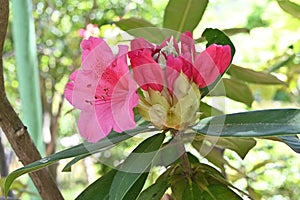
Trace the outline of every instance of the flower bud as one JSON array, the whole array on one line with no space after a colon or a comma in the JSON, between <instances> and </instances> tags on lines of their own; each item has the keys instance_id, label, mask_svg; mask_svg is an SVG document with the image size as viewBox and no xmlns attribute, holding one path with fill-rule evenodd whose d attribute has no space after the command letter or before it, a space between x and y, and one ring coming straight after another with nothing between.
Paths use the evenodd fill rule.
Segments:
<instances>
[{"instance_id":1,"label":"flower bud","mask_svg":"<svg viewBox=\"0 0 300 200\"><path fill-rule=\"evenodd\" d=\"M180 73L177 79L174 81L172 94L170 94L169 90L165 88L161 91L157 91L150 88L148 91L144 91L144 96L140 95L140 99L139 104L137 108L144 119L151 122L155 126L160 129L165 129L170 128L178 130L182 130L195 123L199 117L200 92L196 84L192 82L190 82L184 73Z\"/></svg>"}]
</instances>

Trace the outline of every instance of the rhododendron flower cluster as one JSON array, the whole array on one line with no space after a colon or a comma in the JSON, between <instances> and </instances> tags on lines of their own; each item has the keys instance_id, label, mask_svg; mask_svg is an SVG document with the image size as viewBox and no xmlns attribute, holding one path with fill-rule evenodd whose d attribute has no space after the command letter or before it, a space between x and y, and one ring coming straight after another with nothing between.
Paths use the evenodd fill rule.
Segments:
<instances>
[{"instance_id":1,"label":"rhododendron flower cluster","mask_svg":"<svg viewBox=\"0 0 300 200\"><path fill-rule=\"evenodd\" d=\"M117 132L122 132L133 128L136 126L133 109L136 108L140 115L159 129L170 129L182 130L195 123L198 119L200 114L199 110L201 95L200 89L212 84L219 76L225 72L229 65L231 60L231 51L228 45L223 46L213 44L199 54L196 53L194 42L190 33L188 32L181 35L179 44L172 36L159 45L154 45L142 38L138 38L131 41L131 48L129 52L127 46L119 45L119 53L115 56L110 48L103 39L91 37L82 41L81 46L83 50L82 55L82 68L74 72L70 77L70 81L67 85L65 91L66 99L75 107L81 110L78 121L79 133L90 142L96 142L107 135L113 130ZM127 63L127 55L131 63ZM132 72L128 69L132 68Z\"/></svg>"},{"instance_id":2,"label":"rhododendron flower cluster","mask_svg":"<svg viewBox=\"0 0 300 200\"><path fill-rule=\"evenodd\" d=\"M181 35L180 41L180 45L172 37L166 40L160 45L156 46L147 41L142 38L134 39L131 43L131 50L128 54L132 65L134 77L141 88L143 93L139 97L139 104L137 107L140 113L146 120L150 121L157 127L161 129L171 128L178 130L182 130L195 123L199 117L200 93L199 88L203 88L213 83L219 75L223 74L230 64L231 58L230 46L212 45L197 55L191 34L188 32Z\"/></svg>"}]
</instances>

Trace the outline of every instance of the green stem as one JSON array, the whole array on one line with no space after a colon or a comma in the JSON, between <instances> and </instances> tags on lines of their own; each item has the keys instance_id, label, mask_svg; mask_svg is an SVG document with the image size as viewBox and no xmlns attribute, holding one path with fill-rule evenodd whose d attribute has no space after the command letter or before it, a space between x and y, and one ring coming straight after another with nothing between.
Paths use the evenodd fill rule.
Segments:
<instances>
[{"instance_id":1,"label":"green stem","mask_svg":"<svg viewBox=\"0 0 300 200\"><path fill-rule=\"evenodd\" d=\"M189 159L188 160L188 155L185 148L184 143L180 134L178 130L171 130L171 132L174 137L177 141L177 149L179 153L182 153L180 157L181 163L181 165L185 174L188 178L191 177L192 173L191 165Z\"/></svg>"}]
</instances>

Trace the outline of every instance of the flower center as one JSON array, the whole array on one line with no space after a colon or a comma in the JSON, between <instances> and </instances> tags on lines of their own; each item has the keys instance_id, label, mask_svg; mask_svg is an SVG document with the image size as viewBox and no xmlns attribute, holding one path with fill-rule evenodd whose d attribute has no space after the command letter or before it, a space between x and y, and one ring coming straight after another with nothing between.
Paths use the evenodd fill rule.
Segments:
<instances>
[{"instance_id":1,"label":"flower center","mask_svg":"<svg viewBox=\"0 0 300 200\"><path fill-rule=\"evenodd\" d=\"M160 52L164 53L167 56L171 54L172 55L175 57L179 56L178 55L178 54L174 46L174 39L172 35L169 41L166 41L167 46L166 44L166 46L162 48Z\"/></svg>"}]
</instances>

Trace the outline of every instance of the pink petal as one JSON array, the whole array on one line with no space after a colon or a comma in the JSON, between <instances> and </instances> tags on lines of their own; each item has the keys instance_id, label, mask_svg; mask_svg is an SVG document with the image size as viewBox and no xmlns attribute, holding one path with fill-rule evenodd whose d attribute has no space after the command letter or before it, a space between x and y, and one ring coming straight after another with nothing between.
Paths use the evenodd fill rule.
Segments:
<instances>
[{"instance_id":1,"label":"pink petal","mask_svg":"<svg viewBox=\"0 0 300 200\"><path fill-rule=\"evenodd\" d=\"M110 133L111 129L111 127L106 127L108 126L102 127L101 126L99 122L98 117L94 111L93 110L89 112L81 112L78 121L78 128L81 135L84 138L89 142L97 143L99 140L105 137Z\"/></svg>"},{"instance_id":2,"label":"pink petal","mask_svg":"<svg viewBox=\"0 0 300 200\"><path fill-rule=\"evenodd\" d=\"M183 57L190 62L193 62L196 56L196 52L195 48L194 41L190 32L187 32L182 34L180 39L181 43L181 56Z\"/></svg>"},{"instance_id":3,"label":"pink petal","mask_svg":"<svg viewBox=\"0 0 300 200\"><path fill-rule=\"evenodd\" d=\"M71 72L70 79L72 81L67 83L64 91L64 95L67 100L72 104L73 104L73 94L74 86L74 82L76 79L77 73L78 75L79 70L75 70L72 74Z\"/></svg>"},{"instance_id":4,"label":"pink petal","mask_svg":"<svg viewBox=\"0 0 300 200\"><path fill-rule=\"evenodd\" d=\"M153 45L149 42L143 38L138 38L131 41L131 49L132 51L135 50L147 48L153 49L154 47L154 45Z\"/></svg>"},{"instance_id":5,"label":"pink petal","mask_svg":"<svg viewBox=\"0 0 300 200\"><path fill-rule=\"evenodd\" d=\"M205 87L208 85L212 84L217 78L217 77L225 72L229 65L231 60L230 48L228 45L224 46L218 45L210 45L206 50L202 52L196 57L194 65L194 80L197 85L201 88Z\"/></svg>"},{"instance_id":6,"label":"pink petal","mask_svg":"<svg viewBox=\"0 0 300 200\"><path fill-rule=\"evenodd\" d=\"M193 66L192 62L191 62L188 60L180 56L179 55L178 59L181 59L182 65L182 69L181 69L184 74L190 79L188 80L192 80L193 78L193 70L194 66Z\"/></svg>"},{"instance_id":7,"label":"pink petal","mask_svg":"<svg viewBox=\"0 0 300 200\"><path fill-rule=\"evenodd\" d=\"M119 50L118 55L116 57L115 63L113 63L113 69L119 77L125 74L129 71L129 69L127 61L128 46L122 45L120 45L118 46Z\"/></svg>"},{"instance_id":8,"label":"pink petal","mask_svg":"<svg viewBox=\"0 0 300 200\"><path fill-rule=\"evenodd\" d=\"M71 82L68 83L65 90L65 95L68 101L75 107L82 110L78 122L80 134L90 142L96 142L110 133L113 128L116 132L121 132L135 127L133 108L138 105L137 85L129 71L126 55L129 47L122 45L119 46L119 52L115 59L111 50L104 40L97 38L90 37L90 39L82 42L83 54L83 58L82 69L76 71L70 76Z\"/></svg>"},{"instance_id":9,"label":"pink petal","mask_svg":"<svg viewBox=\"0 0 300 200\"><path fill-rule=\"evenodd\" d=\"M95 108L95 110L97 118L101 133L103 133L106 135L108 135L114 126L115 122L113 118L111 103L112 102L108 102L100 105L96 105ZM118 129L114 129L116 130L115 131L120 132L122 131Z\"/></svg>"},{"instance_id":10,"label":"pink petal","mask_svg":"<svg viewBox=\"0 0 300 200\"><path fill-rule=\"evenodd\" d=\"M112 91L114 90L115 86L119 81L120 78L129 72L129 70L127 62L127 58L126 58L128 47L123 45L119 45L119 52L117 56L110 66L105 69L99 81L99 83L97 87L97 93L98 97L99 95L103 97L107 96L111 98Z\"/></svg>"},{"instance_id":11,"label":"pink petal","mask_svg":"<svg viewBox=\"0 0 300 200\"><path fill-rule=\"evenodd\" d=\"M115 86L112 96L112 100L111 104L113 117L115 122L114 131L116 127L116 126L122 131L131 129L135 127L136 125L134 118L133 108L137 106L138 102L138 95L136 94L137 86L130 73L128 72L127 74L121 77L120 78L118 82Z\"/></svg>"},{"instance_id":12,"label":"pink petal","mask_svg":"<svg viewBox=\"0 0 300 200\"><path fill-rule=\"evenodd\" d=\"M171 55L169 55L167 59L166 73L168 89L172 93L173 88L172 87L174 82L178 77L180 73L181 72L182 72L187 76L190 81L193 80L193 65L187 60L180 56L175 58Z\"/></svg>"},{"instance_id":13,"label":"pink petal","mask_svg":"<svg viewBox=\"0 0 300 200\"><path fill-rule=\"evenodd\" d=\"M136 93L137 87L137 83L134 81L132 76L129 71L128 66L126 62L126 58L122 55L121 57L117 57L116 60L117 65L115 66L113 65L105 70L98 84L97 89L96 95L103 99L102 104L100 100L96 106L98 111L100 110L103 104L109 104L112 110L106 111L111 113L104 113L104 111L98 112L97 115L100 121L104 120L101 118L105 117L105 121L106 120L110 119L110 124L114 130L118 132L122 132L126 130L134 128L136 124L134 120L133 109L138 103L138 96ZM123 68L128 72L120 73L119 68ZM122 52L121 48L119 52Z\"/></svg>"},{"instance_id":14,"label":"pink petal","mask_svg":"<svg viewBox=\"0 0 300 200\"><path fill-rule=\"evenodd\" d=\"M72 73L71 74L69 78L71 79L69 80L75 81L77 75L79 71L80 70L76 70Z\"/></svg>"},{"instance_id":15,"label":"pink petal","mask_svg":"<svg viewBox=\"0 0 300 200\"><path fill-rule=\"evenodd\" d=\"M208 47L207 50L208 53L213 60L219 70L221 74L226 71L227 68L229 67L231 59L231 49L229 45L221 46L223 45L212 45Z\"/></svg>"},{"instance_id":16,"label":"pink petal","mask_svg":"<svg viewBox=\"0 0 300 200\"><path fill-rule=\"evenodd\" d=\"M154 61L151 54L152 53L150 49L145 49L141 50L138 50L129 52L128 54L131 62L131 66L132 66L135 79L142 89L146 90L150 87L155 90L160 91L162 91L164 83L164 77L163 72L159 64Z\"/></svg>"},{"instance_id":17,"label":"pink petal","mask_svg":"<svg viewBox=\"0 0 300 200\"><path fill-rule=\"evenodd\" d=\"M96 88L98 83L98 78L92 71L88 71L78 70L76 77L76 79L72 82L68 83L65 92L66 97L69 102L75 107L81 110L89 110L92 105L94 104L94 100ZM69 91L72 90L72 92Z\"/></svg>"},{"instance_id":18,"label":"pink petal","mask_svg":"<svg viewBox=\"0 0 300 200\"><path fill-rule=\"evenodd\" d=\"M182 71L183 64L181 59L177 58L175 58L171 55L169 55L167 59L166 68L166 76L167 86L171 95L173 92L173 85L175 81L178 77L179 76L181 71Z\"/></svg>"},{"instance_id":19,"label":"pink petal","mask_svg":"<svg viewBox=\"0 0 300 200\"><path fill-rule=\"evenodd\" d=\"M105 69L111 65L114 59L114 56L111 49L110 48L106 43L104 40L102 40L95 46L93 46L93 49L89 50L87 50L87 49L83 51L83 57L84 59L82 63L82 69L85 70L90 70L92 71L100 77ZM84 58L84 52L88 52L88 56L87 54ZM89 37L92 38L94 37Z\"/></svg>"},{"instance_id":20,"label":"pink petal","mask_svg":"<svg viewBox=\"0 0 300 200\"><path fill-rule=\"evenodd\" d=\"M192 33L189 31L184 32L186 33L182 33L188 37L193 38Z\"/></svg>"},{"instance_id":21,"label":"pink petal","mask_svg":"<svg viewBox=\"0 0 300 200\"><path fill-rule=\"evenodd\" d=\"M72 98L74 89L74 83L72 82L68 82L66 85L64 92L64 95L66 99L67 99L69 103L74 104L71 102L73 102Z\"/></svg>"},{"instance_id":22,"label":"pink petal","mask_svg":"<svg viewBox=\"0 0 300 200\"><path fill-rule=\"evenodd\" d=\"M80 45L83 51L82 54L82 61L84 61L85 60L87 55L89 54L92 49L93 49L99 44L103 42L105 43L103 39L101 38L90 37L87 39L82 40L81 44ZM85 29L84 31L86 32Z\"/></svg>"}]
</instances>

